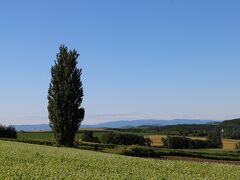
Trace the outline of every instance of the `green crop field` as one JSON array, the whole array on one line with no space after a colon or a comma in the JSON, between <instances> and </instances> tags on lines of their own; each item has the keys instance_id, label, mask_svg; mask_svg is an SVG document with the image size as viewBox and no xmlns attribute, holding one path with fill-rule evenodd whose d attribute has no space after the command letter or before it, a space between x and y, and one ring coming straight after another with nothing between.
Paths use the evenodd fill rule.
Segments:
<instances>
[{"instance_id":1,"label":"green crop field","mask_svg":"<svg viewBox=\"0 0 240 180\"><path fill-rule=\"evenodd\" d=\"M239 179L240 175L240 166L191 162L169 161L162 161L158 160L137 158L96 152L69 148L62 148L38 145L26 144L14 142L0 141L0 179L58 179L62 178L71 179Z\"/></svg>"},{"instance_id":2,"label":"green crop field","mask_svg":"<svg viewBox=\"0 0 240 180\"><path fill-rule=\"evenodd\" d=\"M17 134L18 138L25 138L35 140L42 140L55 141L54 137L53 132L48 131L46 132L18 132ZM94 130L94 136L95 136L100 138L104 132L105 131L98 130ZM80 132L77 132L76 135L76 139L80 139L82 138L82 134L84 133Z\"/></svg>"}]
</instances>

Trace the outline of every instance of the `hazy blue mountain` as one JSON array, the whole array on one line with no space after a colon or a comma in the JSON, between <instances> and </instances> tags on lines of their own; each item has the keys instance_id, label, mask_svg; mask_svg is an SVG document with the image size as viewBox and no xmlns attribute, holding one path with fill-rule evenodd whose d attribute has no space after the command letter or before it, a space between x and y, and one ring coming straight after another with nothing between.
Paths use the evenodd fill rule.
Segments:
<instances>
[{"instance_id":1,"label":"hazy blue mountain","mask_svg":"<svg viewBox=\"0 0 240 180\"><path fill-rule=\"evenodd\" d=\"M20 130L25 131L43 131L50 130L49 124L36 124L32 125L15 125L15 127L17 131L22 131Z\"/></svg>"},{"instance_id":2,"label":"hazy blue mountain","mask_svg":"<svg viewBox=\"0 0 240 180\"><path fill-rule=\"evenodd\" d=\"M94 125L82 125L81 128L115 128L134 127L146 125L154 125L163 126L168 125L187 124L202 124L218 122L218 121L214 120L210 120L190 119L182 119L164 120L145 119L143 120L129 120L113 121L102 123L101 123ZM18 130L17 131L23 130L24 131L33 131L50 130L50 128L48 124L37 124L35 125L17 125L14 127Z\"/></svg>"},{"instance_id":3,"label":"hazy blue mountain","mask_svg":"<svg viewBox=\"0 0 240 180\"><path fill-rule=\"evenodd\" d=\"M217 121L215 120L206 120L188 119L182 119L164 120L160 120L146 119L144 120L127 120L117 121L113 121L102 123L100 123L96 125L87 125L84 127L93 128L114 128L131 127L135 127L145 125L157 125L162 126L169 125L186 124L200 124L213 123Z\"/></svg>"}]
</instances>

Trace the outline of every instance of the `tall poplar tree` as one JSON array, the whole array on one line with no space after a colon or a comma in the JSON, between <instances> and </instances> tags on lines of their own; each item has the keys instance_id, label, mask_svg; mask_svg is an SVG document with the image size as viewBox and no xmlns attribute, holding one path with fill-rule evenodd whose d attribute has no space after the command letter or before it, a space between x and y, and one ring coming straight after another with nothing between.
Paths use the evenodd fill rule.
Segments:
<instances>
[{"instance_id":1,"label":"tall poplar tree","mask_svg":"<svg viewBox=\"0 0 240 180\"><path fill-rule=\"evenodd\" d=\"M74 144L75 135L79 128L84 118L85 110L81 108L81 104L83 99L83 89L81 79L82 69L77 68L77 59L79 55L76 50L69 50L65 45L60 45L59 53L57 53L55 62L51 69L51 73L52 77L50 85L48 92L48 110L49 114L50 126L53 130L57 145L71 146L75 145Z\"/></svg>"}]
</instances>

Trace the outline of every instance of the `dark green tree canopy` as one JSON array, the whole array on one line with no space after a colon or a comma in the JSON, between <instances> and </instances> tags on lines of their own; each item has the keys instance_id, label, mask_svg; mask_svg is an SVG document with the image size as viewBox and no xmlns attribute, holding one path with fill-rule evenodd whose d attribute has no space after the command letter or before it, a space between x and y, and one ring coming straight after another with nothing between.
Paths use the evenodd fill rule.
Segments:
<instances>
[{"instance_id":1,"label":"dark green tree canopy","mask_svg":"<svg viewBox=\"0 0 240 180\"><path fill-rule=\"evenodd\" d=\"M81 108L81 104L83 99L83 89L81 79L82 70L77 67L77 59L79 55L76 50L70 50L69 52L67 46L61 45L59 49L59 52L56 57L55 63L51 69L51 73L52 77L48 93L48 110L49 114L50 126L53 130L56 140L57 144L60 145L72 146L75 138L75 134L78 130L84 118L85 110Z\"/></svg>"},{"instance_id":2,"label":"dark green tree canopy","mask_svg":"<svg viewBox=\"0 0 240 180\"><path fill-rule=\"evenodd\" d=\"M207 135L207 140L209 143L211 147L220 148L224 147L223 146L221 134L221 129L217 128L213 131L209 132L208 137Z\"/></svg>"}]
</instances>

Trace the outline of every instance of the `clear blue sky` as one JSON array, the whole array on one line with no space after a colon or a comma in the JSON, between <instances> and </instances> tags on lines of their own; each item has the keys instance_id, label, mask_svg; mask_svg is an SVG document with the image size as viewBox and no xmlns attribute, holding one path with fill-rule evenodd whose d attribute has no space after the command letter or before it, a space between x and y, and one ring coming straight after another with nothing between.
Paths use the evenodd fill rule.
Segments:
<instances>
[{"instance_id":1,"label":"clear blue sky","mask_svg":"<svg viewBox=\"0 0 240 180\"><path fill-rule=\"evenodd\" d=\"M240 1L234 0L125 0L118 1L108 0L64 0L43 0L39 1L25 0L9 0L0 2L0 93L0 124L29 124L48 123L47 112L47 92L50 80L50 68L55 58L59 44L63 43L69 47L77 49L80 54L78 66L83 68L83 82L85 93L83 105L86 109L86 117L84 123L89 124L112 120L146 118L162 119L183 118L224 119L240 117Z\"/></svg>"}]
</instances>

